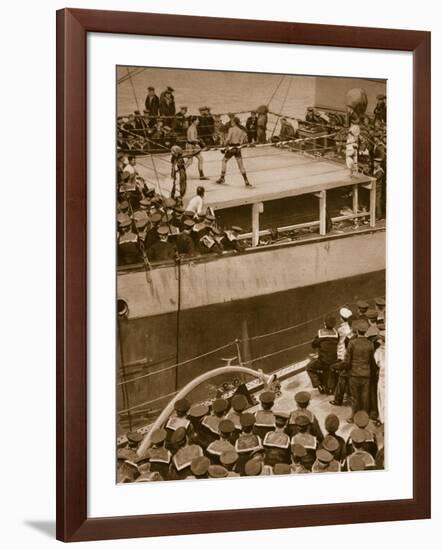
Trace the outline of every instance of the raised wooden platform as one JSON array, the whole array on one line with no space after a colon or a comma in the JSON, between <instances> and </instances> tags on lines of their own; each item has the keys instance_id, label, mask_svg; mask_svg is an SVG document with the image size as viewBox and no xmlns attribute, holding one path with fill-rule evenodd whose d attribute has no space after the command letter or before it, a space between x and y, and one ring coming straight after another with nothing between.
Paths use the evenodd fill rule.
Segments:
<instances>
[{"instance_id":1,"label":"raised wooden platform","mask_svg":"<svg viewBox=\"0 0 442 550\"><path fill-rule=\"evenodd\" d=\"M196 158L188 169L188 185L185 204L194 196L198 185L203 185L206 190L205 203L216 210L268 201L286 197L306 194L356 184L369 184L372 178L364 176L350 177L348 170L340 163L329 160L311 158L307 155L278 147L269 146L243 149L244 163L252 188L246 188L234 157L228 162L226 178L226 184L216 184L216 180L220 175L222 155L221 151L208 151L203 153L205 175L209 177L209 181L200 181L198 177L198 167ZM172 186L172 180L170 174L170 154L138 157L137 169L143 177L165 195L169 196Z\"/></svg>"}]
</instances>

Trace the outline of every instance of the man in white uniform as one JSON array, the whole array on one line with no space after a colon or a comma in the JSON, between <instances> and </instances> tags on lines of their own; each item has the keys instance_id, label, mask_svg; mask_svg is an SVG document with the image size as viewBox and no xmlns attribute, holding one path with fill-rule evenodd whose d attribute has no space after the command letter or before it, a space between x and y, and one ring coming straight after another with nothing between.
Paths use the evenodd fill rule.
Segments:
<instances>
[{"instance_id":1,"label":"man in white uniform","mask_svg":"<svg viewBox=\"0 0 442 550\"><path fill-rule=\"evenodd\" d=\"M384 424L385 386L385 325L379 325L379 334L380 346L376 350L374 354L374 358L377 365L379 369L377 390L378 412L379 423Z\"/></svg>"}]
</instances>

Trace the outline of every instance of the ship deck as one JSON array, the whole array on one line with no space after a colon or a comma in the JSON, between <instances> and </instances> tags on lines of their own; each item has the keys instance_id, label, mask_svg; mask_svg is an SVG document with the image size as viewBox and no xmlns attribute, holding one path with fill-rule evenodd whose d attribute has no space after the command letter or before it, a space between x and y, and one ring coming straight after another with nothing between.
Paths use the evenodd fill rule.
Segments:
<instances>
[{"instance_id":1,"label":"ship deck","mask_svg":"<svg viewBox=\"0 0 442 550\"><path fill-rule=\"evenodd\" d=\"M200 182L198 175L198 166L196 158L187 170L188 182L185 204L195 195L197 186L202 185L206 188L205 203L216 210L296 196L357 184L365 184L371 181L370 177L360 175L351 177L347 169L341 162L320 158L284 148L269 145L252 148L246 148L242 151L244 163L249 180L254 187L248 188L244 186L244 182L234 157L227 163L226 184L216 184L216 180L220 175L222 155L219 151L208 151L202 153L204 161L204 171L209 180ZM162 154L137 158L137 168L141 176L156 187L163 195L170 196L172 181L170 174L170 154Z\"/></svg>"}]
</instances>

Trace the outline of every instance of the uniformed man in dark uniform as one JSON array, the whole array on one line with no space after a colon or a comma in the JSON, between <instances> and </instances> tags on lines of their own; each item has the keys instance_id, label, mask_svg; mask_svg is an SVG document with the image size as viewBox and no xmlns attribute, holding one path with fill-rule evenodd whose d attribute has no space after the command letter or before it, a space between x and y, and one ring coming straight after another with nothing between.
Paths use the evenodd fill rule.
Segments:
<instances>
[{"instance_id":1,"label":"uniformed man in dark uniform","mask_svg":"<svg viewBox=\"0 0 442 550\"><path fill-rule=\"evenodd\" d=\"M162 213L156 211L150 215L150 219L151 225L150 229L146 233L145 239L144 241L144 245L146 253L147 253L153 245L159 241L158 228L162 218Z\"/></svg>"},{"instance_id":2,"label":"uniformed man in dark uniform","mask_svg":"<svg viewBox=\"0 0 442 550\"><path fill-rule=\"evenodd\" d=\"M242 243L238 238L238 235L242 232L242 228L238 226L233 226L229 229L224 230L221 240L221 244L224 250L235 250L236 252L240 252L244 251L245 247Z\"/></svg>"},{"instance_id":3,"label":"uniformed man in dark uniform","mask_svg":"<svg viewBox=\"0 0 442 550\"><path fill-rule=\"evenodd\" d=\"M219 432L219 438L210 443L207 447L206 452L209 457L210 457L212 464L219 463L221 455L225 452L230 451L235 451L234 445L231 442L232 435L235 429L234 425L232 421L227 419L222 419L219 424L218 428Z\"/></svg>"},{"instance_id":4,"label":"uniformed man in dark uniform","mask_svg":"<svg viewBox=\"0 0 442 550\"><path fill-rule=\"evenodd\" d=\"M311 398L310 392L305 391L301 391L296 393L294 397L297 407L290 415L286 431L291 438L294 435L298 432L298 427L296 423L297 416L306 416L309 420L308 432L312 434L320 442L323 438L323 434L318 421L313 412L308 408Z\"/></svg>"},{"instance_id":5,"label":"uniformed man in dark uniform","mask_svg":"<svg viewBox=\"0 0 442 550\"><path fill-rule=\"evenodd\" d=\"M385 308L386 302L385 304L385 299L381 297L375 299L375 303L378 314L377 319L377 324L385 324Z\"/></svg>"},{"instance_id":6,"label":"uniformed man in dark uniform","mask_svg":"<svg viewBox=\"0 0 442 550\"><path fill-rule=\"evenodd\" d=\"M376 465L373 456L362 448L366 440L366 434L365 430L358 428L354 428L351 433L350 436L354 450L353 453L348 454L346 461L347 470L352 470L351 463L355 456L359 458L364 462L364 469L374 469Z\"/></svg>"},{"instance_id":7,"label":"uniformed man in dark uniform","mask_svg":"<svg viewBox=\"0 0 442 550\"><path fill-rule=\"evenodd\" d=\"M255 143L257 140L257 120L256 111L251 111L250 115L247 119L246 123L246 127L248 140L249 143Z\"/></svg>"},{"instance_id":8,"label":"uniformed man in dark uniform","mask_svg":"<svg viewBox=\"0 0 442 550\"><path fill-rule=\"evenodd\" d=\"M157 231L159 237L159 241L152 245L147 252L149 261L154 262L162 262L174 260L176 251L175 247L168 241L168 236L170 232L168 226L163 225L158 227Z\"/></svg>"},{"instance_id":9,"label":"uniformed man in dark uniform","mask_svg":"<svg viewBox=\"0 0 442 550\"><path fill-rule=\"evenodd\" d=\"M357 319L363 319L367 320L367 318L366 313L369 308L369 303L364 300L358 300L356 306L357 304L358 311L357 315Z\"/></svg>"},{"instance_id":10,"label":"uniformed man in dark uniform","mask_svg":"<svg viewBox=\"0 0 442 550\"><path fill-rule=\"evenodd\" d=\"M135 481L139 477L140 473L136 464L129 460L125 460L118 469L117 474L117 483L131 483Z\"/></svg>"},{"instance_id":11,"label":"uniformed man in dark uniform","mask_svg":"<svg viewBox=\"0 0 442 550\"><path fill-rule=\"evenodd\" d=\"M188 444L187 439L186 430L183 426L174 431L171 440L172 447L176 450L172 458L172 463L170 471L170 477L175 480L184 479L188 476L192 475L190 467L193 459L197 457L203 456L203 450L199 445L193 444Z\"/></svg>"},{"instance_id":12,"label":"uniformed man in dark uniform","mask_svg":"<svg viewBox=\"0 0 442 550\"><path fill-rule=\"evenodd\" d=\"M140 444L143 439L143 435L140 432L134 431L126 434L127 442L127 448L128 448L133 451L136 452Z\"/></svg>"},{"instance_id":13,"label":"uniformed man in dark uniform","mask_svg":"<svg viewBox=\"0 0 442 550\"><path fill-rule=\"evenodd\" d=\"M208 147L213 146L214 120L212 116L208 107L205 106L198 109L200 113L199 120L199 134L205 146Z\"/></svg>"},{"instance_id":14,"label":"uniformed man in dark uniform","mask_svg":"<svg viewBox=\"0 0 442 550\"><path fill-rule=\"evenodd\" d=\"M337 362L337 350L339 339L339 335L336 329L336 316L330 315L325 319L323 328L319 329L317 334L312 343L312 348L318 351L318 358L314 359L308 364L306 369L311 381L313 387L318 389L321 393L328 393L332 390L328 386L328 382L330 366Z\"/></svg>"},{"instance_id":15,"label":"uniformed man in dark uniform","mask_svg":"<svg viewBox=\"0 0 442 550\"><path fill-rule=\"evenodd\" d=\"M259 436L262 441L267 432L274 430L276 426L275 417L272 411L273 405L274 407L275 395L273 391L265 391L260 394L259 398L261 405L261 409L255 412L255 416L254 433Z\"/></svg>"},{"instance_id":16,"label":"uniformed man in dark uniform","mask_svg":"<svg viewBox=\"0 0 442 550\"><path fill-rule=\"evenodd\" d=\"M215 400L212 404L212 414L209 414L204 417L201 422L201 432L204 439L207 443L207 447L212 442L218 439L220 434L219 431L219 425L226 415L229 408L229 404L227 400L221 398Z\"/></svg>"},{"instance_id":17,"label":"uniformed man in dark uniform","mask_svg":"<svg viewBox=\"0 0 442 550\"><path fill-rule=\"evenodd\" d=\"M255 421L255 416L251 413L242 413L240 417L240 422L242 427L242 431L235 443L235 449L239 456L237 468L239 473L243 475L246 462L250 459L252 455L262 450L261 438L253 433L253 429Z\"/></svg>"},{"instance_id":18,"label":"uniformed man in dark uniform","mask_svg":"<svg viewBox=\"0 0 442 550\"><path fill-rule=\"evenodd\" d=\"M188 429L188 434L189 442L195 443L199 445L204 449L206 448L208 443L205 438L201 428L201 424L202 420L209 412L209 407L204 404L195 404L188 410L187 417L189 418L191 425Z\"/></svg>"},{"instance_id":19,"label":"uniformed man in dark uniform","mask_svg":"<svg viewBox=\"0 0 442 550\"><path fill-rule=\"evenodd\" d=\"M304 446L300 444L296 443L291 445L292 461L293 459L292 466L292 473L298 474L311 473L311 471L305 464L309 464L308 454Z\"/></svg>"},{"instance_id":20,"label":"uniformed man in dark uniform","mask_svg":"<svg viewBox=\"0 0 442 550\"><path fill-rule=\"evenodd\" d=\"M185 219L183 223L184 228L178 236L176 244L178 253L189 256L194 256L196 253L196 249L194 241L192 237L192 230L195 224L195 222L191 219Z\"/></svg>"},{"instance_id":21,"label":"uniformed man in dark uniform","mask_svg":"<svg viewBox=\"0 0 442 550\"><path fill-rule=\"evenodd\" d=\"M179 141L181 142L185 142L187 133L188 123L188 116L187 114L188 110L187 106L181 106L179 112L175 116L174 124L173 128L176 134Z\"/></svg>"},{"instance_id":22,"label":"uniformed man in dark uniform","mask_svg":"<svg viewBox=\"0 0 442 550\"><path fill-rule=\"evenodd\" d=\"M380 220L385 218L385 214L384 210L385 206L385 199L384 195L386 191L385 184L385 171L382 165L384 159L380 156L376 156L373 160L373 171L372 175L376 178L376 219Z\"/></svg>"},{"instance_id":23,"label":"uniformed man in dark uniform","mask_svg":"<svg viewBox=\"0 0 442 550\"><path fill-rule=\"evenodd\" d=\"M283 463L290 464L291 460L290 442L290 438L285 431L286 426L289 414L284 411L274 411L275 425L275 429L266 433L262 442L265 454L264 459L264 463L273 467L279 463Z\"/></svg>"},{"instance_id":24,"label":"uniformed man in dark uniform","mask_svg":"<svg viewBox=\"0 0 442 550\"><path fill-rule=\"evenodd\" d=\"M145 100L145 107L149 114L149 127L152 128L155 126L159 112L159 99L155 92L155 88L151 86L147 87L148 93Z\"/></svg>"},{"instance_id":25,"label":"uniformed man in dark uniform","mask_svg":"<svg viewBox=\"0 0 442 550\"><path fill-rule=\"evenodd\" d=\"M208 469L208 477L214 479L218 479L228 477L228 472L226 468L220 465L216 464L211 464Z\"/></svg>"},{"instance_id":26,"label":"uniformed man in dark uniform","mask_svg":"<svg viewBox=\"0 0 442 550\"><path fill-rule=\"evenodd\" d=\"M236 465L238 461L239 457L238 453L234 450L229 450L231 451L226 451L221 454L220 458L220 462L223 467L225 467L228 472L228 477L239 477L240 475L236 470Z\"/></svg>"},{"instance_id":27,"label":"uniformed man in dark uniform","mask_svg":"<svg viewBox=\"0 0 442 550\"><path fill-rule=\"evenodd\" d=\"M132 220L125 214L118 214L117 218L119 227L118 252L118 265L126 265L141 263L141 254L136 233L132 231Z\"/></svg>"},{"instance_id":28,"label":"uniformed man in dark uniform","mask_svg":"<svg viewBox=\"0 0 442 550\"><path fill-rule=\"evenodd\" d=\"M318 449L316 452L316 459L312 466L312 473L336 472L340 471L340 465L338 461L334 459L331 453L324 449Z\"/></svg>"},{"instance_id":29,"label":"uniformed man in dark uniform","mask_svg":"<svg viewBox=\"0 0 442 550\"><path fill-rule=\"evenodd\" d=\"M337 461L341 467L341 452L340 445L338 441L335 437L330 435L326 435L323 440L318 446L318 449L323 449L327 451L332 455L333 459Z\"/></svg>"},{"instance_id":30,"label":"uniformed man in dark uniform","mask_svg":"<svg viewBox=\"0 0 442 550\"><path fill-rule=\"evenodd\" d=\"M205 456L199 456L195 458L191 461L190 468L191 472L196 479L204 479L208 477L208 470L210 466L210 460Z\"/></svg>"},{"instance_id":31,"label":"uniformed man in dark uniform","mask_svg":"<svg viewBox=\"0 0 442 550\"><path fill-rule=\"evenodd\" d=\"M238 438L242 430L240 419L241 415L248 406L248 402L246 397L242 394L235 394L231 400L231 408L226 417L228 419L232 421L235 429L232 435L233 443Z\"/></svg>"},{"instance_id":32,"label":"uniformed man in dark uniform","mask_svg":"<svg viewBox=\"0 0 442 550\"><path fill-rule=\"evenodd\" d=\"M373 112L374 112L374 118L375 122L378 121L384 124L386 123L387 117L386 95L384 94L378 94L376 100L377 98L377 103L375 108Z\"/></svg>"},{"instance_id":33,"label":"uniformed man in dark uniform","mask_svg":"<svg viewBox=\"0 0 442 550\"><path fill-rule=\"evenodd\" d=\"M329 414L325 419L325 429L327 433L324 439L328 436L332 437L337 441L339 445L339 449L336 453L335 457L342 464L346 457L346 444L345 440L341 436L336 433L338 431L340 423L338 416L334 414Z\"/></svg>"},{"instance_id":34,"label":"uniformed man in dark uniform","mask_svg":"<svg viewBox=\"0 0 442 550\"><path fill-rule=\"evenodd\" d=\"M370 420L369 415L364 411L358 411L354 416L354 422L357 427L365 432L365 439L360 448L365 451L371 454L374 459L377 454L378 450L378 446L375 433L371 430L368 427ZM355 449L350 435L347 441L346 448L347 455L352 453Z\"/></svg>"},{"instance_id":35,"label":"uniformed man in dark uniform","mask_svg":"<svg viewBox=\"0 0 442 550\"><path fill-rule=\"evenodd\" d=\"M166 440L167 434L166 430L161 428L162 429L155 430L151 435L151 442L152 446L142 455L137 458L136 462L141 472L144 470L143 466L148 463L149 466L149 470L153 472L158 472L165 481L169 478L169 473L172 456L171 452L164 446Z\"/></svg>"},{"instance_id":36,"label":"uniformed man in dark uniform","mask_svg":"<svg viewBox=\"0 0 442 550\"><path fill-rule=\"evenodd\" d=\"M295 419L297 432L291 439L291 445L292 449L296 443L303 446L307 452L307 456L303 462L304 466L310 470L316 458L316 452L318 445L318 441L316 437L308 432L310 424L310 420L308 416L302 414L298 416Z\"/></svg>"},{"instance_id":37,"label":"uniformed man in dark uniform","mask_svg":"<svg viewBox=\"0 0 442 550\"><path fill-rule=\"evenodd\" d=\"M170 448L170 442L171 442L173 433L179 428L183 428L187 431L190 425L190 420L187 415L187 413L191 406L189 401L185 398L177 400L174 404L174 410L173 412L166 422L165 427L167 434L167 444Z\"/></svg>"},{"instance_id":38,"label":"uniformed man in dark uniform","mask_svg":"<svg viewBox=\"0 0 442 550\"><path fill-rule=\"evenodd\" d=\"M160 114L163 119L164 125L170 128L172 127L176 111L175 103L173 93L173 88L167 87L165 91L161 93L159 103L159 110Z\"/></svg>"}]
</instances>

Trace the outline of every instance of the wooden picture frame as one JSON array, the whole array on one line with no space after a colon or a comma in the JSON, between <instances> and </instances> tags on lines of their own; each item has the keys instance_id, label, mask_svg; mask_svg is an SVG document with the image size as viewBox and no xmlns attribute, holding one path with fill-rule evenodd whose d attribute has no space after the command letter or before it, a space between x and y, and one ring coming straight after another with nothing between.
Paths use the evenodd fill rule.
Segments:
<instances>
[{"instance_id":1,"label":"wooden picture frame","mask_svg":"<svg viewBox=\"0 0 442 550\"><path fill-rule=\"evenodd\" d=\"M226 19L141 13L65 9L57 12L57 507L57 539L64 541L75 541L292 527L429 518L430 512L430 33L405 30L348 27L269 21ZM87 515L87 227L86 121L87 32L114 33L322 46L392 50L412 52L414 65L413 210L414 216L413 239L414 288L413 391L413 499L400 500L200 512L91 519Z\"/></svg>"}]
</instances>

